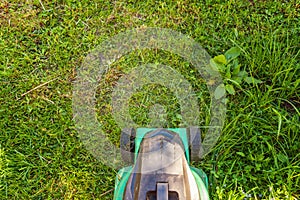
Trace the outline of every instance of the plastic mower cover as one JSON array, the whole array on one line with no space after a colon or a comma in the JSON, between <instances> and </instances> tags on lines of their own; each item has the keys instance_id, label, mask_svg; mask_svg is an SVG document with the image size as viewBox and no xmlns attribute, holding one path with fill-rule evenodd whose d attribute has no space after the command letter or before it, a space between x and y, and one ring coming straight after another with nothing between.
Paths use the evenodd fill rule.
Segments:
<instances>
[{"instance_id":1,"label":"plastic mower cover","mask_svg":"<svg viewBox=\"0 0 300 200\"><path fill-rule=\"evenodd\" d=\"M185 146L183 143L182 139L178 133L165 129L156 129L145 134L140 142L136 156L134 165L132 166L126 175L122 172L119 172L119 175L123 176L122 180L116 182L115 199L134 200L205 200L209 199L207 189L204 178L206 178L201 170L190 167L186 157Z\"/></svg>"}]
</instances>

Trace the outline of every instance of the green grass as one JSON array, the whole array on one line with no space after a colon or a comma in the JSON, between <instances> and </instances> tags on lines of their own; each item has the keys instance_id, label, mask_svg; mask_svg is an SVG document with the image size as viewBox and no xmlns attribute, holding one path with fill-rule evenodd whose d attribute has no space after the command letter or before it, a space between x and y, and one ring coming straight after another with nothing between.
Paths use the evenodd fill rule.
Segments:
<instances>
[{"instance_id":1,"label":"green grass","mask_svg":"<svg viewBox=\"0 0 300 200\"><path fill-rule=\"evenodd\" d=\"M209 175L211 199L300 199L300 136L300 62L300 4L295 1L251 1L211 1L171 2L148 1L137 3L77 1L21 1L13 3L3 0L0 4L0 158L0 199L112 199L116 170L107 167L96 160L84 147L80 140L72 119L72 84L76 76L76 71L87 54L104 40L125 30L137 27L161 27L168 28L184 33L197 41L213 56L219 55L234 46L242 49L239 61L243 69L263 83L255 85L243 83L240 87L236 87L236 94L228 96L227 115L226 122L221 136L213 151L200 163L193 164L200 167ZM100 83L97 104L98 118L112 141L117 144L119 139L119 129L111 114L110 95L115 83L121 75L134 67L144 63L157 62L169 65L178 71L190 82L198 97L201 114L200 118L202 125L207 123L210 117L206 115L209 106L205 84L199 75L194 71L192 66L177 55L162 51L145 50L133 52L119 60L107 74L105 80ZM178 102L167 88L150 86L139 92L131 99L132 105L130 112L141 126L148 125L147 114L152 104L163 103L168 113L168 126L177 126L180 122ZM21 95L48 81L49 83L24 95Z\"/></svg>"}]
</instances>

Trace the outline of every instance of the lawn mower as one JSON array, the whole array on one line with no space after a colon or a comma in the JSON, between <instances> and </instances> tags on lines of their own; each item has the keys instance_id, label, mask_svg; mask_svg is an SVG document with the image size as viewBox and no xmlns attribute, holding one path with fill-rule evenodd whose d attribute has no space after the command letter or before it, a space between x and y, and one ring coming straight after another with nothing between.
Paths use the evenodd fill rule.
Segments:
<instances>
[{"instance_id":1,"label":"lawn mower","mask_svg":"<svg viewBox=\"0 0 300 200\"><path fill-rule=\"evenodd\" d=\"M203 149L201 145L201 133L199 127L192 127L190 128L149 128L125 129L121 131L120 147L122 158L129 166L121 169L118 173L115 181L114 200L209 200L208 189L208 180L206 174L200 169L191 166L190 161L199 161Z\"/></svg>"}]
</instances>

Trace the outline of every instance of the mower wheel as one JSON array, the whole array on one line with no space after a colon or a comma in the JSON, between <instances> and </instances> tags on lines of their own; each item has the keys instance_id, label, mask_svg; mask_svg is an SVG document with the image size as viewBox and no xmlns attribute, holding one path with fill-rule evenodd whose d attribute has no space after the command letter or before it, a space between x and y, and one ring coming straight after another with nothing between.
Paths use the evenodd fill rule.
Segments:
<instances>
[{"instance_id":1,"label":"mower wheel","mask_svg":"<svg viewBox=\"0 0 300 200\"><path fill-rule=\"evenodd\" d=\"M201 132L199 127L191 127L189 128L188 128L189 144L190 155L191 161L199 161L201 160L201 156L203 152L202 141L201 136Z\"/></svg>"},{"instance_id":2,"label":"mower wheel","mask_svg":"<svg viewBox=\"0 0 300 200\"><path fill-rule=\"evenodd\" d=\"M126 129L122 129L121 133L120 142L120 146L121 156L123 160L126 164L133 164L134 160L135 143L135 139L136 133L134 128L124 128Z\"/></svg>"}]
</instances>

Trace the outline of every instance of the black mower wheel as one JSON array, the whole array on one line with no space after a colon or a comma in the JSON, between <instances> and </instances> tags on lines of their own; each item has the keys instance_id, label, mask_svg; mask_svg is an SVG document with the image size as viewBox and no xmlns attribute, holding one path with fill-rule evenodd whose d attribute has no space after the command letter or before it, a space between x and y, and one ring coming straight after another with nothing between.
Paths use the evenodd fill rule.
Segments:
<instances>
[{"instance_id":1,"label":"black mower wheel","mask_svg":"<svg viewBox=\"0 0 300 200\"><path fill-rule=\"evenodd\" d=\"M203 152L203 149L201 135L201 131L199 127L191 127L189 128L188 129L189 143L190 157L191 161L199 161L201 160L201 156Z\"/></svg>"},{"instance_id":2,"label":"black mower wheel","mask_svg":"<svg viewBox=\"0 0 300 200\"><path fill-rule=\"evenodd\" d=\"M120 142L120 146L121 156L123 160L126 164L133 164L134 160L135 143L135 139L136 133L134 128L124 128L126 129L122 129L121 133Z\"/></svg>"}]
</instances>

